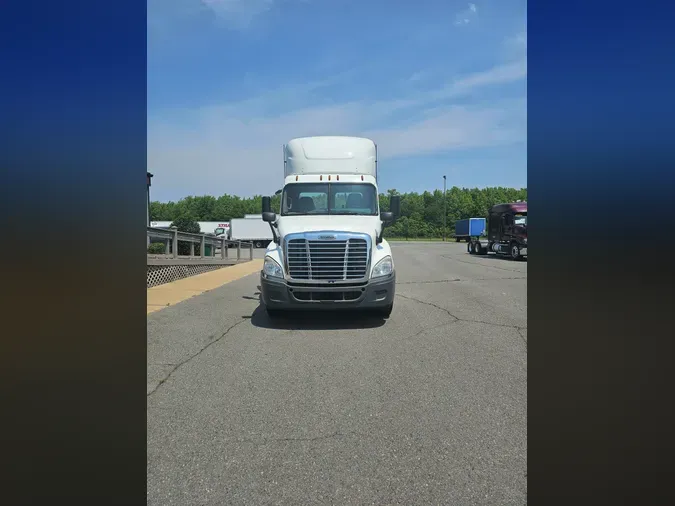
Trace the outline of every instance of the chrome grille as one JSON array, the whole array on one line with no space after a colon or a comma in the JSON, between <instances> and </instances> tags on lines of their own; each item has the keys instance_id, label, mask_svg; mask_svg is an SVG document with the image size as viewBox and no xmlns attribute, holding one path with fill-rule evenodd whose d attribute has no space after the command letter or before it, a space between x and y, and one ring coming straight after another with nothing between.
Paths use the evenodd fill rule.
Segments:
<instances>
[{"instance_id":1,"label":"chrome grille","mask_svg":"<svg viewBox=\"0 0 675 506\"><path fill-rule=\"evenodd\" d=\"M303 238L289 240L287 244L287 259L288 271L291 278L296 279L329 281L362 279L366 277L369 250L367 240L352 238L345 240L310 240Z\"/></svg>"}]
</instances>

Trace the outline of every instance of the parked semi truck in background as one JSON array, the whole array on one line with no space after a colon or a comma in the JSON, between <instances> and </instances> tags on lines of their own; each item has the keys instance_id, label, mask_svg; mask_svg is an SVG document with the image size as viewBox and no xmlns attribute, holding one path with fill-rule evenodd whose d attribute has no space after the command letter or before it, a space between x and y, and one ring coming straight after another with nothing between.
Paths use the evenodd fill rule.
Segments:
<instances>
[{"instance_id":1,"label":"parked semi truck in background","mask_svg":"<svg viewBox=\"0 0 675 506\"><path fill-rule=\"evenodd\" d=\"M381 212L378 201L377 170L377 148L373 140L356 137L321 136L294 139L284 146L284 185L278 214L270 209L270 197L263 197L263 219L268 225L274 237L267 248L261 273L261 298L268 314L274 318L287 309L315 309L360 308L372 310L384 318L391 314L394 302L396 273L390 245L382 236L385 225L393 222L400 212L400 196L391 196L389 212Z\"/></svg>"},{"instance_id":2,"label":"parked semi truck in background","mask_svg":"<svg viewBox=\"0 0 675 506\"><path fill-rule=\"evenodd\" d=\"M220 237L227 236L227 232L229 231L230 223L227 221L216 221L204 222L200 221L198 223L200 227L200 233L212 234ZM172 221L152 221L150 226L154 228L170 228Z\"/></svg>"},{"instance_id":3,"label":"parked semi truck in background","mask_svg":"<svg viewBox=\"0 0 675 506\"><path fill-rule=\"evenodd\" d=\"M490 253L508 256L515 260L527 256L527 202L514 202L516 203L499 204L490 208L487 220L487 240L473 236L467 246L468 253L480 255Z\"/></svg>"},{"instance_id":4,"label":"parked semi truck in background","mask_svg":"<svg viewBox=\"0 0 675 506\"><path fill-rule=\"evenodd\" d=\"M468 242L470 241L472 237L480 237L486 229L486 218L469 218L468 219L458 220L455 224L455 238L457 243L464 239Z\"/></svg>"},{"instance_id":5,"label":"parked semi truck in background","mask_svg":"<svg viewBox=\"0 0 675 506\"><path fill-rule=\"evenodd\" d=\"M243 241L252 242L255 248L259 248L266 247L273 239L272 232L268 224L262 221L262 215L257 216L253 217L238 218L230 220L230 226L229 239L233 241Z\"/></svg>"}]
</instances>

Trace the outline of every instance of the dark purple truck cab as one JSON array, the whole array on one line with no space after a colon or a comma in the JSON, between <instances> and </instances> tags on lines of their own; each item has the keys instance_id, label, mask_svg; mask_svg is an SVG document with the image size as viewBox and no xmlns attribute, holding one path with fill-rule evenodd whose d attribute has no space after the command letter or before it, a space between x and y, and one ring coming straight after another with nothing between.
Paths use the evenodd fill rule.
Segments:
<instances>
[{"instance_id":1,"label":"dark purple truck cab","mask_svg":"<svg viewBox=\"0 0 675 506\"><path fill-rule=\"evenodd\" d=\"M497 204L489 209L487 221L487 229L488 237L486 241L476 237L472 238L467 247L469 253L478 255L492 253L508 256L515 260L527 256L527 202L516 202L512 203Z\"/></svg>"}]
</instances>

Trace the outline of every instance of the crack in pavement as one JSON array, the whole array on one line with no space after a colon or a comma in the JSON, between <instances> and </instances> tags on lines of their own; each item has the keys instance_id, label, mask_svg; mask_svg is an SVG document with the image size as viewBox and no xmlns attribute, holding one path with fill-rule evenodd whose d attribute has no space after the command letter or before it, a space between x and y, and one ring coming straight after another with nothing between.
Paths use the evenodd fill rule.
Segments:
<instances>
[{"instance_id":1,"label":"crack in pavement","mask_svg":"<svg viewBox=\"0 0 675 506\"><path fill-rule=\"evenodd\" d=\"M455 278L457 279L438 280L418 281L396 282L397 285L426 284L443 283L457 282L474 281L481 281L504 280L518 280L527 279L527 277L503 277L499 278L483 278L465 279Z\"/></svg>"},{"instance_id":2,"label":"crack in pavement","mask_svg":"<svg viewBox=\"0 0 675 506\"><path fill-rule=\"evenodd\" d=\"M455 323L459 321L465 322L476 323L505 328L511 328L517 330L521 338L525 339L520 332L521 329L525 330L528 328L515 325L502 324L491 322L462 318L458 317L445 308L442 307L430 302L425 301L412 297L396 293L396 297L401 297L415 302L433 307L443 311L451 317L454 318L454 322L447 322L445 325L449 323ZM426 330L430 330L433 328L425 329Z\"/></svg>"},{"instance_id":3,"label":"crack in pavement","mask_svg":"<svg viewBox=\"0 0 675 506\"><path fill-rule=\"evenodd\" d=\"M450 322L448 322L430 327L424 328L416 333L408 337L405 338L407 339L411 339L419 336L424 333L432 330L436 330L440 328L455 324L460 320L454 320Z\"/></svg>"},{"instance_id":4,"label":"crack in pavement","mask_svg":"<svg viewBox=\"0 0 675 506\"><path fill-rule=\"evenodd\" d=\"M523 334L522 335L522 330L526 330L527 329L516 327L517 331L521 338L522 338L525 345L526 351L527 349L527 340Z\"/></svg>"},{"instance_id":5,"label":"crack in pavement","mask_svg":"<svg viewBox=\"0 0 675 506\"><path fill-rule=\"evenodd\" d=\"M462 281L461 279L457 278L455 279L440 280L422 281L418 281L396 282L396 285L402 285L419 284L440 283L458 282Z\"/></svg>"},{"instance_id":6,"label":"crack in pavement","mask_svg":"<svg viewBox=\"0 0 675 506\"><path fill-rule=\"evenodd\" d=\"M427 305L431 306L443 311L451 317L457 321L461 320L457 316L453 315L450 311L442 307L430 302L422 301L418 299L408 296L403 295L399 293L396 293L395 296L410 300Z\"/></svg>"},{"instance_id":7,"label":"crack in pavement","mask_svg":"<svg viewBox=\"0 0 675 506\"><path fill-rule=\"evenodd\" d=\"M242 319L228 328L217 338L209 342L196 353L175 365L162 380L161 379L154 389L147 393L146 398L148 398L154 394L178 369L198 356L214 344L220 341L232 330L239 325L248 320Z\"/></svg>"}]
</instances>

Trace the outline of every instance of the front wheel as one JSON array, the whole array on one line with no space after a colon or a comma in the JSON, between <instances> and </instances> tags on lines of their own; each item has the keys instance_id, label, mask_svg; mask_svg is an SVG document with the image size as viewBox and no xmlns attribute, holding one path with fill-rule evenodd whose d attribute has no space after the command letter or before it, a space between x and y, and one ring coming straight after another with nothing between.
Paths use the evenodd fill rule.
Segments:
<instances>
[{"instance_id":1,"label":"front wheel","mask_svg":"<svg viewBox=\"0 0 675 506\"><path fill-rule=\"evenodd\" d=\"M510 256L512 260L516 260L520 259L521 255L520 254L520 249L517 243L513 242L515 243L511 243L510 248Z\"/></svg>"}]
</instances>

